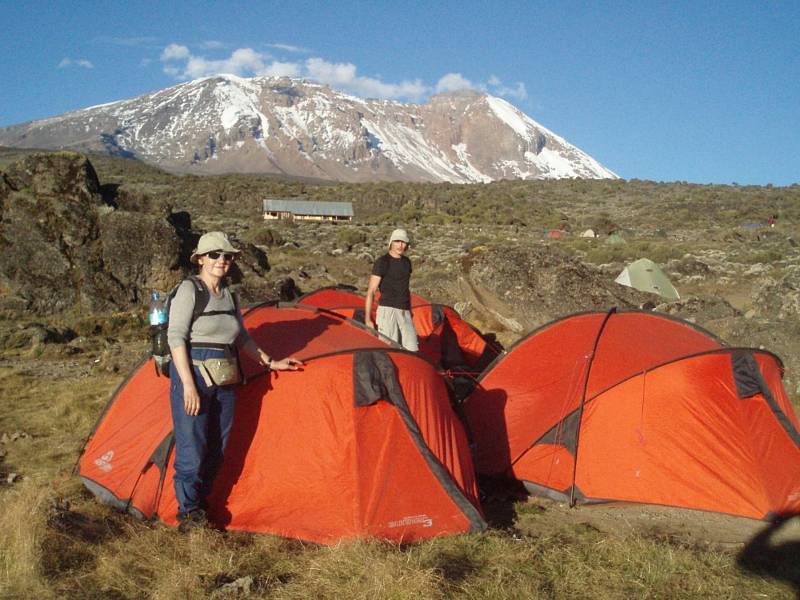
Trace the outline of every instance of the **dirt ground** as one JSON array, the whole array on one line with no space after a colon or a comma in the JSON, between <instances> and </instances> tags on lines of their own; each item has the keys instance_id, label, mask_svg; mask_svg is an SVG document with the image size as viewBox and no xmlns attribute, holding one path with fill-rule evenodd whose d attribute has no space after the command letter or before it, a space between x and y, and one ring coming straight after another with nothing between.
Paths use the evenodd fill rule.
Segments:
<instances>
[{"instance_id":1,"label":"dirt ground","mask_svg":"<svg viewBox=\"0 0 800 600\"><path fill-rule=\"evenodd\" d=\"M538 513L537 518L524 521L519 527L528 534L548 535L567 525L585 525L609 535L626 536L636 535L656 539L666 539L688 546L735 550L741 549L757 535L771 529L775 530L770 540L773 544L800 543L800 518L789 519L779 528L768 522L716 513L661 506L621 503L571 506L540 497L529 497L523 510Z\"/></svg>"}]
</instances>

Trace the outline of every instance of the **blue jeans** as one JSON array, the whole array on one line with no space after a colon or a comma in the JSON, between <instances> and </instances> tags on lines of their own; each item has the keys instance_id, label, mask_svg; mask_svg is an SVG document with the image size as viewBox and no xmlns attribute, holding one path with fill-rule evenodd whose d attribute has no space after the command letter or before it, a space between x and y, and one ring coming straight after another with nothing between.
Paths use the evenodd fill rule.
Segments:
<instances>
[{"instance_id":1,"label":"blue jeans","mask_svg":"<svg viewBox=\"0 0 800 600\"><path fill-rule=\"evenodd\" d=\"M207 385L197 367L192 365L195 384L201 399L200 413L195 416L187 416L184 405L183 385L172 361L170 367L170 399L175 439L174 486L179 506L179 517L195 509L204 508L204 502L222 460L228 437L232 427L236 397L234 385L223 386ZM192 348L190 355L192 359L202 359L224 357L224 351L218 349Z\"/></svg>"}]
</instances>

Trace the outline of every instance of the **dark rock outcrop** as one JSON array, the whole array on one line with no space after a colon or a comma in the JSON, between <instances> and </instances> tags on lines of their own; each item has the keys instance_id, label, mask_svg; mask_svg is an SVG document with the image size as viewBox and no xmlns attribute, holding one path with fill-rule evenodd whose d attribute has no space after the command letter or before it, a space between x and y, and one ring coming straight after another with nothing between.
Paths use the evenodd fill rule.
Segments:
<instances>
[{"instance_id":1,"label":"dark rock outcrop","mask_svg":"<svg viewBox=\"0 0 800 600\"><path fill-rule=\"evenodd\" d=\"M8 167L0 176L0 308L31 311L43 315L74 309L80 311L116 310L145 302L151 289L169 291L192 267L188 260L200 234L192 231L189 213L172 213L170 205L138 190L115 185L101 186L94 168L85 156L71 151L30 155ZM241 295L246 302L262 301L275 295L263 276L270 268L265 253L253 245L234 241L244 251L231 276L232 283L241 285Z\"/></svg>"}]
</instances>

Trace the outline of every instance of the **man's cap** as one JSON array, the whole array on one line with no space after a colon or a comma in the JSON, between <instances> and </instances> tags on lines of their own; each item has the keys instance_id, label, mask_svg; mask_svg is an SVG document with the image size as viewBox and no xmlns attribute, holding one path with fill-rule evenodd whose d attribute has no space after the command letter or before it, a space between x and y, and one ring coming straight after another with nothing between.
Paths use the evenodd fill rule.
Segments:
<instances>
[{"instance_id":1,"label":"man's cap","mask_svg":"<svg viewBox=\"0 0 800 600\"><path fill-rule=\"evenodd\" d=\"M391 235L389 240L389 244L395 241L402 241L410 245L410 239L405 229L399 228L393 231Z\"/></svg>"},{"instance_id":2,"label":"man's cap","mask_svg":"<svg viewBox=\"0 0 800 600\"><path fill-rule=\"evenodd\" d=\"M193 252L190 258L190 262L198 263L198 257L212 251L219 251L237 254L241 254L241 251L233 246L224 232L214 231L205 234L201 236L198 242L197 247Z\"/></svg>"}]
</instances>

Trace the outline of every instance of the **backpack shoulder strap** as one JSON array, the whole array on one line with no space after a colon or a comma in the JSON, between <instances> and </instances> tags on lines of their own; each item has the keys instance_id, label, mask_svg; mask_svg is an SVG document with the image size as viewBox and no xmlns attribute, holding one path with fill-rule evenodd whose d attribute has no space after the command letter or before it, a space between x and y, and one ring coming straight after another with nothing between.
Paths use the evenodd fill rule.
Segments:
<instances>
[{"instance_id":1,"label":"backpack shoulder strap","mask_svg":"<svg viewBox=\"0 0 800 600\"><path fill-rule=\"evenodd\" d=\"M193 323L197 318L203 314L210 300L210 293L205 285L199 277L192 275L187 278L193 285L195 301L192 316L191 323Z\"/></svg>"},{"instance_id":2,"label":"backpack shoulder strap","mask_svg":"<svg viewBox=\"0 0 800 600\"><path fill-rule=\"evenodd\" d=\"M240 312L240 307L238 294L234 291L232 289L228 288L234 307L235 314Z\"/></svg>"}]
</instances>

